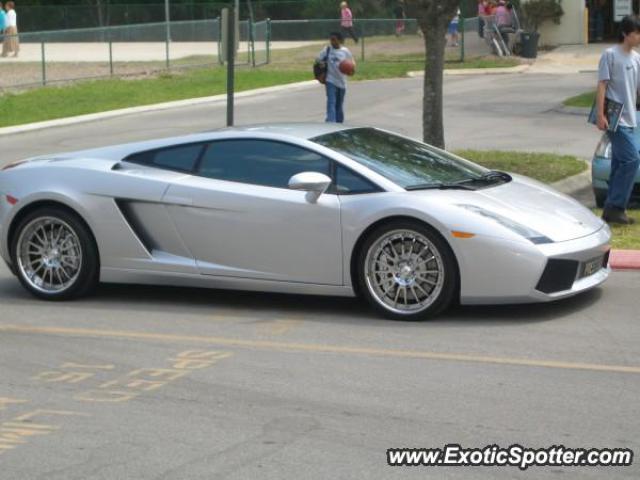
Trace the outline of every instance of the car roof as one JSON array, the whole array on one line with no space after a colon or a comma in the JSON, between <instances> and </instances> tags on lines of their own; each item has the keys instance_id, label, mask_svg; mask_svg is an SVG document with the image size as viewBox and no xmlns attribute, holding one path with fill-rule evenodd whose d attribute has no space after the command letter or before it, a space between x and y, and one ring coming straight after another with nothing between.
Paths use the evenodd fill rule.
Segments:
<instances>
[{"instance_id":1,"label":"car roof","mask_svg":"<svg viewBox=\"0 0 640 480\"><path fill-rule=\"evenodd\" d=\"M204 142L237 137L246 134L254 134L258 137L270 137L284 140L288 139L307 140L321 135L354 128L357 127L333 123L275 123L273 124L261 124L230 127L199 133L116 145L54 155L58 158L79 158L83 157L116 160L121 160L132 154L145 151L191 143Z\"/></svg>"},{"instance_id":2,"label":"car roof","mask_svg":"<svg viewBox=\"0 0 640 480\"><path fill-rule=\"evenodd\" d=\"M226 131L251 132L273 134L294 137L302 139L309 139L326 134L349 129L356 127L335 123L283 123L261 124L231 127L217 131Z\"/></svg>"}]
</instances>

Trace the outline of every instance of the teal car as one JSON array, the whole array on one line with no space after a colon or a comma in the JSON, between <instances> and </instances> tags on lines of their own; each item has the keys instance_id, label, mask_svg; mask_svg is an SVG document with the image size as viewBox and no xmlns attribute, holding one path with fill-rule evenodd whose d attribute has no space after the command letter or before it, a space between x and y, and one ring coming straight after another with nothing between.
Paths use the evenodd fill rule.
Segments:
<instances>
[{"instance_id":1,"label":"teal car","mask_svg":"<svg viewBox=\"0 0 640 480\"><path fill-rule=\"evenodd\" d=\"M597 207L603 208L607 197L608 185L611 167L611 144L608 135L604 133L595 151L592 163L592 185ZM632 195L631 203L636 204L640 203L640 168L636 173L634 189ZM640 145L640 129L636 130L637 143Z\"/></svg>"}]
</instances>

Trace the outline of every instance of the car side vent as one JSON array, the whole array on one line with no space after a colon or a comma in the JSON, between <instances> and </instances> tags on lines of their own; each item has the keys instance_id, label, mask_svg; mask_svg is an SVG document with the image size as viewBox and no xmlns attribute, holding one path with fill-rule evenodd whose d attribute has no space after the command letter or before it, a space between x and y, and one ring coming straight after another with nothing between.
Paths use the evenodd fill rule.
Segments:
<instances>
[{"instance_id":1,"label":"car side vent","mask_svg":"<svg viewBox=\"0 0 640 480\"><path fill-rule=\"evenodd\" d=\"M579 265L578 261L562 259L549 259L542 275L536 287L537 290L548 294L568 290L572 287L577 275Z\"/></svg>"},{"instance_id":2,"label":"car side vent","mask_svg":"<svg viewBox=\"0 0 640 480\"><path fill-rule=\"evenodd\" d=\"M142 223L136 214L131 202L121 199L116 199L115 202L118 208L122 214L125 220L147 251L150 254L156 248L155 243L150 235L148 235Z\"/></svg>"}]
</instances>

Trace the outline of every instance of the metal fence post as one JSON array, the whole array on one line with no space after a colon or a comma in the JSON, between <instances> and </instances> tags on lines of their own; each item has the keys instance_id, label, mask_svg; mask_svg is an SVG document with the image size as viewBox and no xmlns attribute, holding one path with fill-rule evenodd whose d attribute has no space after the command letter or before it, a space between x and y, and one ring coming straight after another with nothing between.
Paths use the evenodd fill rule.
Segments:
<instances>
[{"instance_id":1,"label":"metal fence post","mask_svg":"<svg viewBox=\"0 0 640 480\"><path fill-rule=\"evenodd\" d=\"M465 34L466 30L465 23L465 19L462 15L460 18L461 33L460 50L461 48L460 55L460 59L461 63L464 63L465 59Z\"/></svg>"},{"instance_id":2,"label":"metal fence post","mask_svg":"<svg viewBox=\"0 0 640 480\"><path fill-rule=\"evenodd\" d=\"M361 44L361 61L365 62L365 40L366 34L365 23L363 23L362 25L361 38L360 36Z\"/></svg>"},{"instance_id":3,"label":"metal fence post","mask_svg":"<svg viewBox=\"0 0 640 480\"><path fill-rule=\"evenodd\" d=\"M227 17L227 35L226 44L227 50L226 54L227 68L227 126L234 126L234 104L235 82L235 33L235 14L234 9L230 8Z\"/></svg>"},{"instance_id":4,"label":"metal fence post","mask_svg":"<svg viewBox=\"0 0 640 480\"><path fill-rule=\"evenodd\" d=\"M109 60L110 76L113 76L114 72L113 63L113 54L112 43L113 45L112 36L112 30L110 27L108 30L108 36L109 56Z\"/></svg>"},{"instance_id":5,"label":"metal fence post","mask_svg":"<svg viewBox=\"0 0 640 480\"><path fill-rule=\"evenodd\" d=\"M255 44L255 33L254 29L255 27L253 22L250 18L249 21L249 32L250 38L251 62L253 67L257 66L256 65Z\"/></svg>"},{"instance_id":6,"label":"metal fence post","mask_svg":"<svg viewBox=\"0 0 640 480\"><path fill-rule=\"evenodd\" d=\"M225 64L224 63L224 58L221 45L222 45L222 23L221 16L219 16L218 18L217 16L218 28L218 44L217 42L218 50L218 63L221 65Z\"/></svg>"},{"instance_id":7,"label":"metal fence post","mask_svg":"<svg viewBox=\"0 0 640 480\"><path fill-rule=\"evenodd\" d=\"M166 53L166 69L170 69L170 56L169 37L167 36L165 40L166 49L165 47Z\"/></svg>"},{"instance_id":8,"label":"metal fence post","mask_svg":"<svg viewBox=\"0 0 640 480\"><path fill-rule=\"evenodd\" d=\"M270 63L271 53L270 51L271 47L271 19L267 18L266 22L267 22L266 43L266 63L268 64Z\"/></svg>"},{"instance_id":9,"label":"metal fence post","mask_svg":"<svg viewBox=\"0 0 640 480\"><path fill-rule=\"evenodd\" d=\"M45 42L43 38L41 41L41 58L42 62L41 66L42 70L42 85L45 86L47 81L46 74L46 67L45 46Z\"/></svg>"}]
</instances>

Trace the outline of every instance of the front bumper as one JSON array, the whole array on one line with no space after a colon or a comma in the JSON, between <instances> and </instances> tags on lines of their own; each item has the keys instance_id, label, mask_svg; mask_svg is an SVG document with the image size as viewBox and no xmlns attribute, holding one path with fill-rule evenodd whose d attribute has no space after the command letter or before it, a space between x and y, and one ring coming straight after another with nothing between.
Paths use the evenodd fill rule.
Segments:
<instances>
[{"instance_id":1,"label":"front bumper","mask_svg":"<svg viewBox=\"0 0 640 480\"><path fill-rule=\"evenodd\" d=\"M461 303L466 305L531 303L552 301L573 296L601 285L608 277L611 271L607 262L610 249L611 234L609 227L605 225L600 230L589 236L569 241L540 245L517 243L493 239L478 239L474 248L466 249L460 262L461 272ZM565 268L563 281L548 282L550 276L549 265L552 260L566 260L576 266L571 277L566 279L567 272ZM596 259L600 259L600 267L585 272L585 265L593 263ZM542 283L546 273L547 283Z\"/></svg>"}]
</instances>

